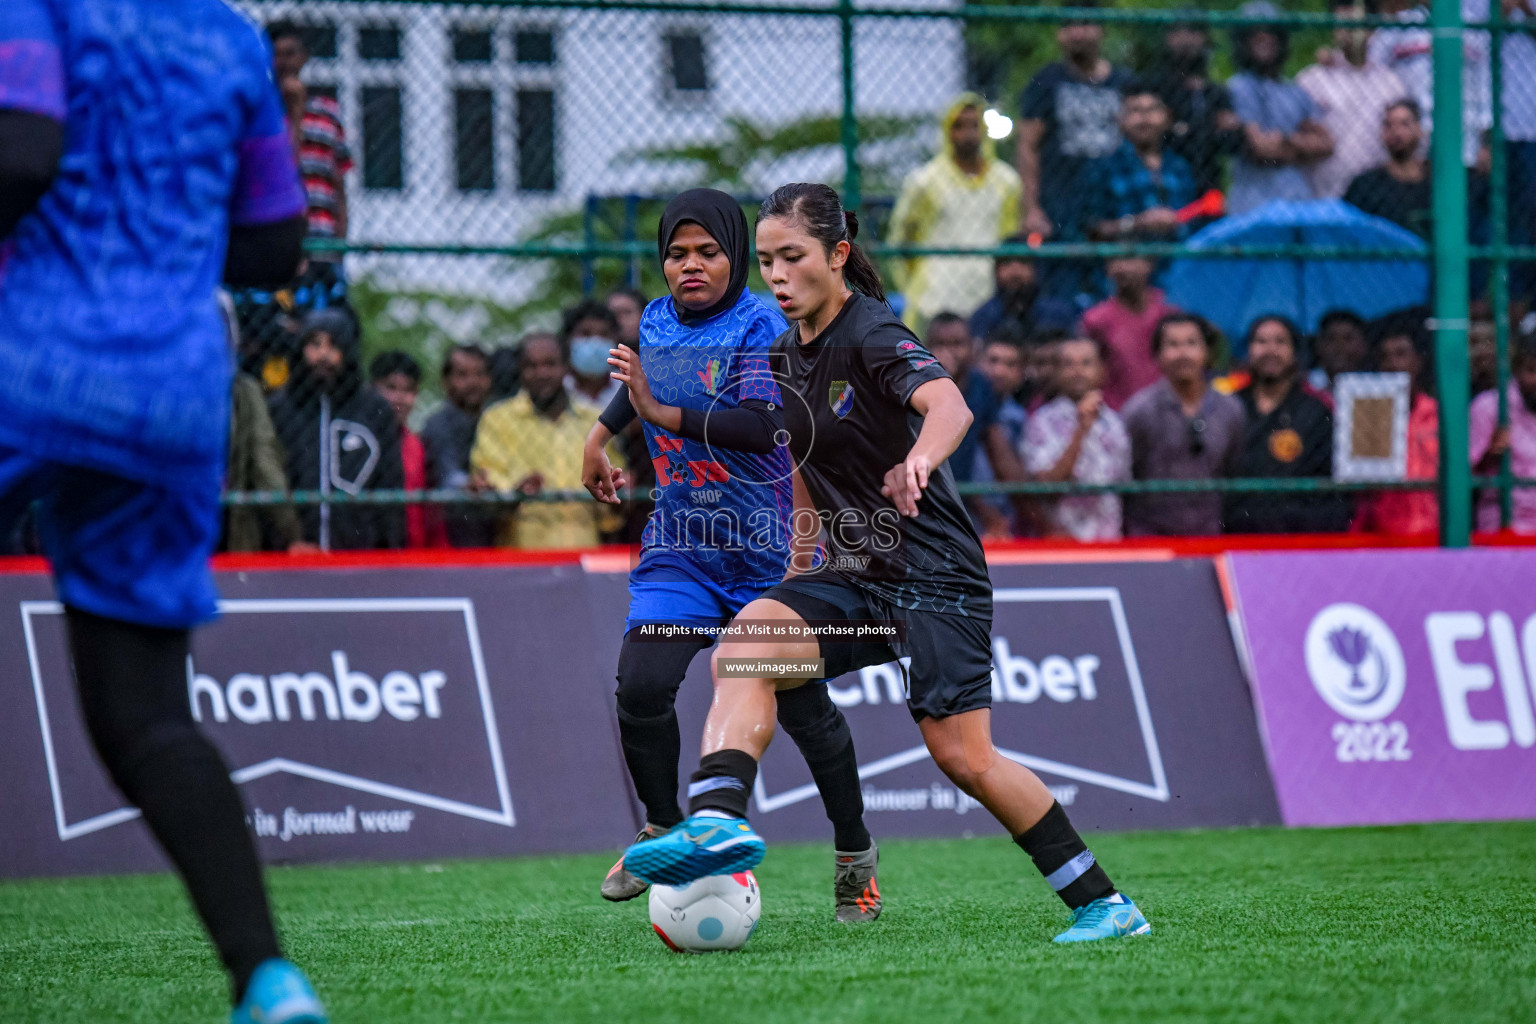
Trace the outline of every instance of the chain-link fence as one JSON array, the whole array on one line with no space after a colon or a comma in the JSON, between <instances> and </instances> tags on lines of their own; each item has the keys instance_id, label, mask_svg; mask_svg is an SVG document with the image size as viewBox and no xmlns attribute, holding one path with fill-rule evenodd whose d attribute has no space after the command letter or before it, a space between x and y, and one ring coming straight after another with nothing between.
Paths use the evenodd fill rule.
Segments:
<instances>
[{"instance_id":1,"label":"chain-link fence","mask_svg":"<svg viewBox=\"0 0 1536 1024\"><path fill-rule=\"evenodd\" d=\"M289 289L238 294L242 368L230 480L231 546L584 543L633 537L642 506L625 523L578 503L580 442L610 390L597 339L634 341L639 303L665 292L653 239L667 198L696 184L728 190L748 207L786 180L827 181L841 190L903 316L951 366L984 424L998 427L1017 459L1000 458L983 436L975 465L953 467L990 534L1086 535L1073 518L1106 492L1125 496L1124 532L1339 529L1436 530L1462 542L1476 503L1479 527L1536 527L1522 479L1535 473L1536 351L1525 344L1536 280L1536 48L1529 0L1348 4L1182 11L1168 7L587 2L478 4L239 0L269 32L311 203L310 264ZM1173 309L1198 313L1211 366L1192 384L1153 349L1154 327ZM1358 441L1387 400L1387 450L1361 446L1366 482L1335 479L1332 424L1344 396ZM562 377L572 400L553 416L540 389ZM643 495L649 454L641 441L624 451ZM557 509L519 537L517 504ZM1086 399L1118 414L1079 418ZM1133 395L1163 388L1173 408ZM1073 443L1092 454L1066 466ZM1406 377L1348 380L1377 370Z\"/></svg>"}]
</instances>

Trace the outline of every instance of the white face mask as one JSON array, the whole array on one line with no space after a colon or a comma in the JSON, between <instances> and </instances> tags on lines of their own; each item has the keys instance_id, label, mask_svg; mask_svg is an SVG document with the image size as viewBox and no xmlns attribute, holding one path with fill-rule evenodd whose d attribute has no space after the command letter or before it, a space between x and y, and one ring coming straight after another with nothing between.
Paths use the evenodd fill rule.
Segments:
<instances>
[{"instance_id":1,"label":"white face mask","mask_svg":"<svg viewBox=\"0 0 1536 1024\"><path fill-rule=\"evenodd\" d=\"M573 370L582 376L595 377L609 372L607 361L609 351L616 345L607 338L592 336L579 336L572 339L570 345L570 363Z\"/></svg>"}]
</instances>

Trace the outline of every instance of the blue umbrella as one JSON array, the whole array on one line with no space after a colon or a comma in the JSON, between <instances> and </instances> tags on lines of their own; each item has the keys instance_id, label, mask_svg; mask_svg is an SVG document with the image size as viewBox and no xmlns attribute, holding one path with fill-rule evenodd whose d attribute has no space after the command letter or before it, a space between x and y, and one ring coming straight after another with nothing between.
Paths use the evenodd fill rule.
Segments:
<instances>
[{"instance_id":1,"label":"blue umbrella","mask_svg":"<svg viewBox=\"0 0 1536 1024\"><path fill-rule=\"evenodd\" d=\"M1186 258L1173 263L1166 282L1169 301L1183 309L1201 314L1217 325L1232 342L1234 356L1243 356L1243 337L1251 321L1264 314L1279 313L1297 322L1304 331L1313 334L1323 313L1335 308L1349 309L1367 319L1427 301L1430 271L1427 260L1328 260L1277 258L1234 259ZM1237 245L1254 246L1306 245L1407 251L1429 255L1424 240L1391 222L1365 214L1341 200L1274 201L1248 213L1220 220L1192 237L1187 245L1195 250Z\"/></svg>"}]
</instances>

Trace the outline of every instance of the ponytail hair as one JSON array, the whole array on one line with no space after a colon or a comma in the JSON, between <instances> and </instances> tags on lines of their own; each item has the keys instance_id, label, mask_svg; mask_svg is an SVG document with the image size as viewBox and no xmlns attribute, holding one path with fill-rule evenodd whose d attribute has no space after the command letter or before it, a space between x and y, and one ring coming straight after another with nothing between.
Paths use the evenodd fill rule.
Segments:
<instances>
[{"instance_id":1,"label":"ponytail hair","mask_svg":"<svg viewBox=\"0 0 1536 1024\"><path fill-rule=\"evenodd\" d=\"M851 250L843 268L844 280L850 288L881 302L888 301L878 270L859 245L854 242L860 226L855 212L844 210L838 193L828 185L817 183L792 183L778 187L760 206L756 222L774 218L798 221L829 255L839 242L848 241Z\"/></svg>"}]
</instances>

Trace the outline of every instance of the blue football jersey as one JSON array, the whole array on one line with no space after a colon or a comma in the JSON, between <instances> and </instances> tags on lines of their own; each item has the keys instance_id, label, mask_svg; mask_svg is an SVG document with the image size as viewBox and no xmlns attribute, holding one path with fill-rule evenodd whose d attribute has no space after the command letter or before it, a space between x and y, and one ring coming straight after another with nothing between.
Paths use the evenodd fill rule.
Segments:
<instances>
[{"instance_id":1,"label":"blue football jersey","mask_svg":"<svg viewBox=\"0 0 1536 1024\"><path fill-rule=\"evenodd\" d=\"M3 0L0 4L0 108L43 114L65 124L65 145L55 184L7 241L0 286L0 442L36 458L93 468L131 479L168 485L219 478L225 458L233 356L216 299L231 226L278 222L303 213L305 203L264 36L252 22L218 0Z\"/></svg>"},{"instance_id":2,"label":"blue football jersey","mask_svg":"<svg viewBox=\"0 0 1536 1024\"><path fill-rule=\"evenodd\" d=\"M792 465L786 444L765 455L743 453L675 435L647 423L643 425L657 480L656 508L644 532L638 578L649 569L667 566L726 585L775 583L783 577L788 556L793 498ZM752 398L777 405L782 401L767 358L772 341L784 328L783 318L746 291L731 309L694 328L680 323L669 296L652 301L643 312L640 330L640 361L654 395L665 404L704 411L732 408Z\"/></svg>"}]
</instances>

